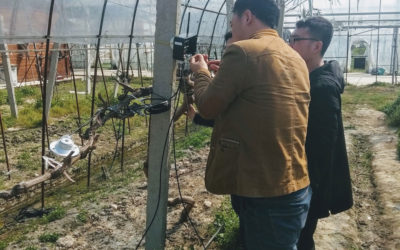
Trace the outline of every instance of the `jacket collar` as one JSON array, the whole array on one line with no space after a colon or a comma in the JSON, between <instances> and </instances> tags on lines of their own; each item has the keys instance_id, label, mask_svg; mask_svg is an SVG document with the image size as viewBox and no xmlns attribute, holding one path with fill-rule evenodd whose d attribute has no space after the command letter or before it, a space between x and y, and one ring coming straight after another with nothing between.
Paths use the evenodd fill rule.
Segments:
<instances>
[{"instance_id":1,"label":"jacket collar","mask_svg":"<svg viewBox=\"0 0 400 250\"><path fill-rule=\"evenodd\" d=\"M273 36L278 37L278 34L276 30L270 28L268 29L263 29L258 31L250 36L250 39L258 39L265 36Z\"/></svg>"}]
</instances>

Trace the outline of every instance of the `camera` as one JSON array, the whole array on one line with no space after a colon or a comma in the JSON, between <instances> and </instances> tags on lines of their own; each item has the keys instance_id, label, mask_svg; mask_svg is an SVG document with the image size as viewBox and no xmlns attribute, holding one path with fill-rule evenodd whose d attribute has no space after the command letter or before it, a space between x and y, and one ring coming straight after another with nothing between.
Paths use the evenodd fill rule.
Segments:
<instances>
[{"instance_id":1,"label":"camera","mask_svg":"<svg viewBox=\"0 0 400 250\"><path fill-rule=\"evenodd\" d=\"M181 61L185 61L185 57L187 57L187 55L191 55L190 56L195 54L197 49L197 35L192 35L194 36L190 36L184 37L180 36L174 37L173 42L173 59Z\"/></svg>"},{"instance_id":2,"label":"camera","mask_svg":"<svg viewBox=\"0 0 400 250\"><path fill-rule=\"evenodd\" d=\"M189 61L190 57L196 53L197 47L197 35L194 35L190 36L177 36L173 38L173 57L174 59L179 61L178 63L178 67L177 76L180 78L187 76L190 74L190 68Z\"/></svg>"}]
</instances>

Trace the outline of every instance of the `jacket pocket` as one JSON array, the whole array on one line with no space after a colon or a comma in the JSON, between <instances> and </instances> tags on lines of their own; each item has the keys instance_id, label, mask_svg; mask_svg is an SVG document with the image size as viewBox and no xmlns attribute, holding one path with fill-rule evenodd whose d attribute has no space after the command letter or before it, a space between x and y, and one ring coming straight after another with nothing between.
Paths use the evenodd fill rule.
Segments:
<instances>
[{"instance_id":1,"label":"jacket pocket","mask_svg":"<svg viewBox=\"0 0 400 250\"><path fill-rule=\"evenodd\" d=\"M240 144L240 142L236 140L227 138L221 138L219 141L219 147L222 152L223 152L227 150L239 150Z\"/></svg>"},{"instance_id":2,"label":"jacket pocket","mask_svg":"<svg viewBox=\"0 0 400 250\"><path fill-rule=\"evenodd\" d=\"M240 153L240 141L228 138L220 138L216 143L215 147L210 153L212 154L207 165L206 172L206 186L208 190L214 193L231 193L235 191L236 187L236 182L238 166L238 161Z\"/></svg>"}]
</instances>

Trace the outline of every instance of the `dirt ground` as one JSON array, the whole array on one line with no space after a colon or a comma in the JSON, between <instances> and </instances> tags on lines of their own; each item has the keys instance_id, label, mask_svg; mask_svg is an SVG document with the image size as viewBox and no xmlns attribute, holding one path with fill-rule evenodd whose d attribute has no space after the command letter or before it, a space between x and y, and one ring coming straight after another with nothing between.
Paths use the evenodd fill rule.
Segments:
<instances>
[{"instance_id":1,"label":"dirt ground","mask_svg":"<svg viewBox=\"0 0 400 250\"><path fill-rule=\"evenodd\" d=\"M353 192L355 201L354 207L348 211L320 220L315 237L317 249L400 249L400 173L399 169L400 165L396 155L397 134L395 130L387 127L384 123L385 117L383 113L369 109L364 106L360 106L350 114L344 114L348 152L352 167ZM88 214L88 222L81 224L77 223L78 209L74 208L68 210L66 216L62 219L40 226L32 232L28 232L24 240L10 244L6 249L24 249L29 246L34 246L38 249L135 249L145 229L146 211L146 180L143 176L140 180L121 187L94 202L87 201L84 206ZM192 223L206 244L210 235L204 235L207 227L212 223L215 211L226 197L213 195L206 191L203 180L204 170L208 152L208 148L197 150L188 149L186 157L177 163L177 168L182 195L193 198L196 204L190 213ZM168 218L166 236L166 249L202 249L200 242L192 225L188 222L179 222L183 206L178 205L168 208ZM179 197L174 166L171 164L169 196L171 199ZM55 244L39 242L38 237L45 232L58 232L61 236ZM371 151L372 168L363 167L363 156ZM64 202L59 205L66 206L71 205L70 194L66 194ZM211 244L209 249L216 249L215 244ZM139 249L143 248L143 241Z\"/></svg>"}]
</instances>

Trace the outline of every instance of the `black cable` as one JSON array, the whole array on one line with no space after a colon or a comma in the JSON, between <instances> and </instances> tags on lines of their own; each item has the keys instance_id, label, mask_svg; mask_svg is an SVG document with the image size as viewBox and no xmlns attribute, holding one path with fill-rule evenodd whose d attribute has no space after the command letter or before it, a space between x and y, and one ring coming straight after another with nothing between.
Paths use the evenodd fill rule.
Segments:
<instances>
[{"instance_id":1,"label":"black cable","mask_svg":"<svg viewBox=\"0 0 400 250\"><path fill-rule=\"evenodd\" d=\"M162 153L160 169L159 176L159 186L157 203L155 211L149 224L146 228L140 240L135 248L135 250L139 248L140 245L144 238L147 234L154 221L158 211L160 203L161 195L161 187L162 169L162 164L164 159L165 153L165 149L168 141L169 135L169 133L171 126L174 122L174 117L176 113L177 107L179 103L177 100L175 108L174 109L173 115L169 123L169 124L165 140L163 148L163 153ZM172 96L176 96L179 95L179 88L178 88L174 95Z\"/></svg>"},{"instance_id":2,"label":"black cable","mask_svg":"<svg viewBox=\"0 0 400 250\"><path fill-rule=\"evenodd\" d=\"M173 126L172 131L173 150L174 160L174 165L176 178L179 196L186 215L191 225L194 230L197 237L200 241L202 246L203 246L203 249L206 249L203 240L200 235L190 216L188 212L185 204L183 201L183 199L180 186L179 177L176 162L176 157L175 138L175 130Z\"/></svg>"}]
</instances>

